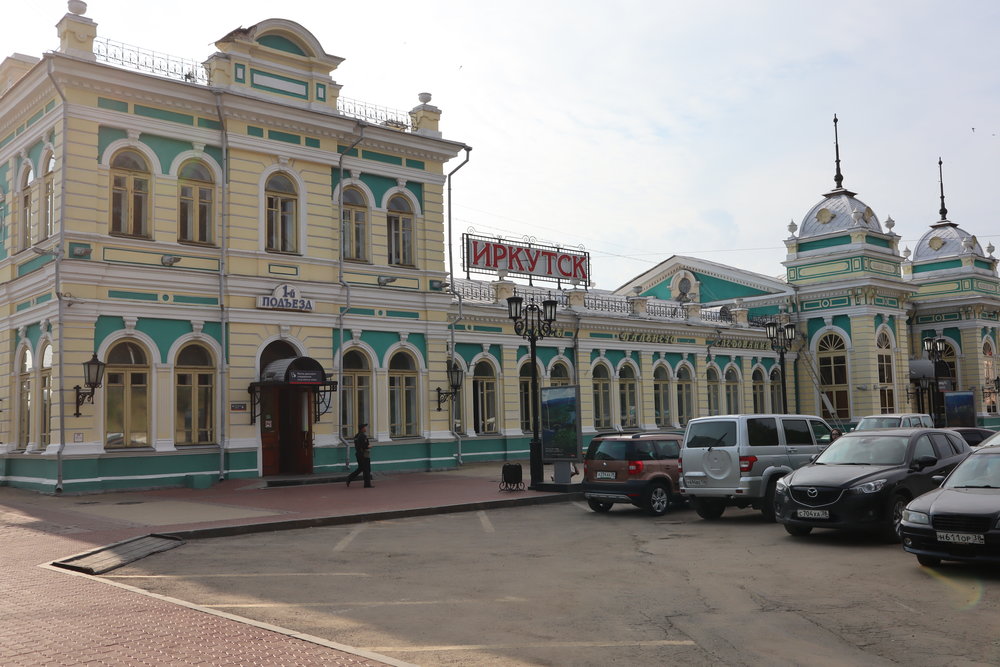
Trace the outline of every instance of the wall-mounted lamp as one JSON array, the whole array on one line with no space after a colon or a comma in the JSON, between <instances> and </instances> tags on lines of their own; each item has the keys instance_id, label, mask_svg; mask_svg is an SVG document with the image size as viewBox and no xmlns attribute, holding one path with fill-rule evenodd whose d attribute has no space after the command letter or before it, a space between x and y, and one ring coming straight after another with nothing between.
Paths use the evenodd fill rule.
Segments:
<instances>
[{"instance_id":1,"label":"wall-mounted lamp","mask_svg":"<svg viewBox=\"0 0 1000 667\"><path fill-rule=\"evenodd\" d=\"M93 403L94 390L101 387L106 364L98 359L94 353L91 360L83 363L86 390L82 389L79 384L74 387L76 394L76 408L75 417L81 417L80 408L84 402Z\"/></svg>"},{"instance_id":2,"label":"wall-mounted lamp","mask_svg":"<svg viewBox=\"0 0 1000 667\"><path fill-rule=\"evenodd\" d=\"M74 246L71 252L72 256L77 257L90 257L92 253L92 248L87 246Z\"/></svg>"},{"instance_id":3,"label":"wall-mounted lamp","mask_svg":"<svg viewBox=\"0 0 1000 667\"><path fill-rule=\"evenodd\" d=\"M391 276L383 276L381 275L377 277L377 281L379 286L385 286L397 280L397 277Z\"/></svg>"},{"instance_id":4,"label":"wall-mounted lamp","mask_svg":"<svg viewBox=\"0 0 1000 667\"><path fill-rule=\"evenodd\" d=\"M174 255L162 255L160 259L162 265L170 267L176 264L181 261L181 257Z\"/></svg>"},{"instance_id":5,"label":"wall-mounted lamp","mask_svg":"<svg viewBox=\"0 0 1000 667\"><path fill-rule=\"evenodd\" d=\"M437 411L441 411L443 403L449 399L454 399L461 387L463 376L463 371L457 364L451 363L447 372L449 384L451 391L444 391L439 387L436 388L437 396Z\"/></svg>"}]
</instances>

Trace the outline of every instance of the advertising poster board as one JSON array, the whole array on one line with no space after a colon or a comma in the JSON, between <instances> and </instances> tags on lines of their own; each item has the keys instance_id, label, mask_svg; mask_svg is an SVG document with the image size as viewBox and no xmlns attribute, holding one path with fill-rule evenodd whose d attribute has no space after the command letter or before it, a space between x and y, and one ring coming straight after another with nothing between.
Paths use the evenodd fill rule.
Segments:
<instances>
[{"instance_id":1,"label":"advertising poster board","mask_svg":"<svg viewBox=\"0 0 1000 667\"><path fill-rule=\"evenodd\" d=\"M946 422L946 427L976 426L975 398L973 391L950 391L944 393L944 399Z\"/></svg>"},{"instance_id":2,"label":"advertising poster board","mask_svg":"<svg viewBox=\"0 0 1000 667\"><path fill-rule=\"evenodd\" d=\"M581 460L580 433L578 417L578 386L540 387L541 411L541 436L543 461L549 462L560 461L577 461Z\"/></svg>"}]
</instances>

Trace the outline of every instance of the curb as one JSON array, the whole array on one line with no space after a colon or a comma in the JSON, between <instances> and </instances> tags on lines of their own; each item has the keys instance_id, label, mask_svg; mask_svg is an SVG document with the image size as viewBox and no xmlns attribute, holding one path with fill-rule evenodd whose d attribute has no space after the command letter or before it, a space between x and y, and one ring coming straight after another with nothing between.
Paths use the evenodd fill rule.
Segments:
<instances>
[{"instance_id":1,"label":"curb","mask_svg":"<svg viewBox=\"0 0 1000 667\"><path fill-rule=\"evenodd\" d=\"M296 519L290 520L177 531L160 534L186 540L214 538L273 531L290 530L412 517L511 507L515 507L581 500L584 494L577 492L546 496L539 496L467 503L356 514Z\"/></svg>"}]
</instances>

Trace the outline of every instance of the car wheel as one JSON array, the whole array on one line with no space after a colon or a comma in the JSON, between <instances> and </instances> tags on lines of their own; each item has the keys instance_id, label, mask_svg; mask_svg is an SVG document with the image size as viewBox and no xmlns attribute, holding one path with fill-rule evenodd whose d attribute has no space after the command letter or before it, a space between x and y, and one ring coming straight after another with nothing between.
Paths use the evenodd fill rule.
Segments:
<instances>
[{"instance_id":1,"label":"car wheel","mask_svg":"<svg viewBox=\"0 0 1000 667\"><path fill-rule=\"evenodd\" d=\"M644 501L644 506L647 512L654 516L661 516L667 513L670 508L670 495L668 487L662 484L658 483L648 488L645 494Z\"/></svg>"},{"instance_id":2,"label":"car wheel","mask_svg":"<svg viewBox=\"0 0 1000 667\"><path fill-rule=\"evenodd\" d=\"M716 520L721 517L725 509L725 502L714 499L707 499L693 498L691 502L696 512L702 519L709 520Z\"/></svg>"},{"instance_id":3,"label":"car wheel","mask_svg":"<svg viewBox=\"0 0 1000 667\"><path fill-rule=\"evenodd\" d=\"M591 509L595 512L604 513L608 512L611 508L613 503L600 501L593 499L588 499L588 504Z\"/></svg>"},{"instance_id":4,"label":"car wheel","mask_svg":"<svg viewBox=\"0 0 1000 667\"><path fill-rule=\"evenodd\" d=\"M775 505L776 483L776 478L769 481L765 494L761 510L763 518L768 522L772 523L775 521L776 511Z\"/></svg>"},{"instance_id":5,"label":"car wheel","mask_svg":"<svg viewBox=\"0 0 1000 667\"><path fill-rule=\"evenodd\" d=\"M917 554L917 560L920 565L927 567L935 567L939 566L941 562L940 558Z\"/></svg>"},{"instance_id":6,"label":"car wheel","mask_svg":"<svg viewBox=\"0 0 1000 667\"><path fill-rule=\"evenodd\" d=\"M891 543L898 543L901 539L901 524L903 511L911 499L901 494L894 494L890 499L887 510L887 524L884 529L885 539Z\"/></svg>"},{"instance_id":7,"label":"car wheel","mask_svg":"<svg viewBox=\"0 0 1000 667\"><path fill-rule=\"evenodd\" d=\"M812 526L804 526L800 525L784 524L784 528L789 535L797 537L804 537L810 534L812 530Z\"/></svg>"}]
</instances>

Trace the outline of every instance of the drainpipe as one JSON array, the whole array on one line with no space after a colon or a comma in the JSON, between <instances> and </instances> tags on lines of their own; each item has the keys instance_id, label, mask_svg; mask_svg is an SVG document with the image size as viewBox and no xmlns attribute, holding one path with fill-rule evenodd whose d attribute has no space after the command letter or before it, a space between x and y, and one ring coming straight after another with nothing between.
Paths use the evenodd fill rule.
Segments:
<instances>
[{"instance_id":1,"label":"drainpipe","mask_svg":"<svg viewBox=\"0 0 1000 667\"><path fill-rule=\"evenodd\" d=\"M449 371L454 363L455 347L455 328L458 322L463 319L463 302L462 297L455 289L455 277L453 265L452 207L452 176L468 162L470 158L471 147L463 146L466 152L465 159L450 172L447 176L448 232L449 278L449 291L458 301L458 312L450 323L450 341L448 363L447 367ZM454 429L454 403L457 397L453 395L451 409L448 420L450 433L455 437L457 444L457 464L461 466L463 462L462 451L462 435ZM448 387L454 391L461 391L453 388Z\"/></svg>"},{"instance_id":2,"label":"drainpipe","mask_svg":"<svg viewBox=\"0 0 1000 667\"><path fill-rule=\"evenodd\" d=\"M222 101L222 92L215 89L216 108L221 130L223 184L220 203L222 215L221 234L221 245L218 288L222 344L222 353L220 361L220 385L218 414L222 417L219 421L219 481L225 481L225 447L227 432L227 424L230 412L225 408L228 397L229 376L228 349L228 312L225 301L227 280L228 230L229 213L228 204L229 171L228 166L228 135Z\"/></svg>"},{"instance_id":3,"label":"drainpipe","mask_svg":"<svg viewBox=\"0 0 1000 667\"><path fill-rule=\"evenodd\" d=\"M60 409L59 414L59 444L56 451L57 475L55 492L60 495L63 490L63 455L66 442L66 414L64 360L64 343L66 335L63 329L65 305L61 282L61 264L63 257L65 238L66 179L66 166L68 137L67 136L67 99L53 76L53 61L49 58L46 73L62 102L62 147L60 197L60 226L58 236L58 245L54 254L54 288L57 301L57 327L59 334L59 347L58 364Z\"/></svg>"},{"instance_id":4,"label":"drainpipe","mask_svg":"<svg viewBox=\"0 0 1000 667\"><path fill-rule=\"evenodd\" d=\"M344 170L343 163L345 155L359 145L364 139L365 124L357 122L358 137L344 152L339 155L338 162L339 177L338 182L339 191L336 203L337 207L337 215L334 225L341 231L338 235L339 240L338 283L345 292L345 302L338 315L338 342L337 353L340 357L340 363L337 363L338 373L338 392L343 390L343 354L344 330L344 316L351 306L351 286L345 281L343 269L344 261L343 216ZM342 424L335 425L339 440L345 445L345 467L350 468L350 443L344 436L342 430ZM343 417L341 413L343 401L336 413Z\"/></svg>"}]
</instances>

